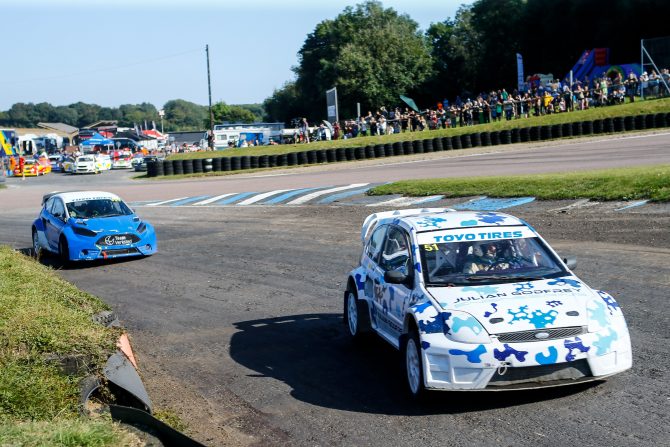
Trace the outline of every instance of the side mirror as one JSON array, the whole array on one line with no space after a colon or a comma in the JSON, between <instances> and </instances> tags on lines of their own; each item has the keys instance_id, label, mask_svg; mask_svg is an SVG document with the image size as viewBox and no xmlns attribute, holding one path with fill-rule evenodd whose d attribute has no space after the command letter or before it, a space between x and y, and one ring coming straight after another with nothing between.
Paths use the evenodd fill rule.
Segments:
<instances>
[{"instance_id":1,"label":"side mirror","mask_svg":"<svg viewBox=\"0 0 670 447\"><path fill-rule=\"evenodd\" d=\"M575 257L571 256L567 257L562 258L563 261L571 271L575 269L577 265L577 261Z\"/></svg>"},{"instance_id":2,"label":"side mirror","mask_svg":"<svg viewBox=\"0 0 670 447\"><path fill-rule=\"evenodd\" d=\"M397 270L385 271L384 278L385 282L392 284L404 284L407 280L408 276Z\"/></svg>"}]
</instances>

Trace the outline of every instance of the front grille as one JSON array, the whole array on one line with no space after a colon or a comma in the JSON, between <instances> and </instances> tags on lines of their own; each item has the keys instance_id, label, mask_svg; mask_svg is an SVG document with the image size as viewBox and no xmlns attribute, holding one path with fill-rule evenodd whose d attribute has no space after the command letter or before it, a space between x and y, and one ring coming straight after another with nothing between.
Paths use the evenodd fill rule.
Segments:
<instances>
[{"instance_id":1,"label":"front grille","mask_svg":"<svg viewBox=\"0 0 670 447\"><path fill-rule=\"evenodd\" d=\"M567 338L583 335L587 332L587 328L583 326L578 326L574 327L569 327L549 329L538 329L526 331L498 334L497 335L498 340L503 343L530 342L535 342ZM543 338L536 338L536 333L546 333L550 336Z\"/></svg>"},{"instance_id":2,"label":"front grille","mask_svg":"<svg viewBox=\"0 0 670 447\"><path fill-rule=\"evenodd\" d=\"M140 252L135 248L126 248L122 249L113 249L105 250L102 252L109 256L119 255L132 254L136 254Z\"/></svg>"},{"instance_id":3,"label":"front grille","mask_svg":"<svg viewBox=\"0 0 670 447\"><path fill-rule=\"evenodd\" d=\"M137 242L140 240L139 237L133 234L120 234L116 235L109 235L101 237L96 243L97 245L106 246L125 245L129 245Z\"/></svg>"},{"instance_id":4,"label":"front grille","mask_svg":"<svg viewBox=\"0 0 670 447\"><path fill-rule=\"evenodd\" d=\"M546 385L559 384L563 382L579 381L581 379L592 377L592 373L586 359L582 359L573 362L525 367L508 367L501 376L498 369L488 384L489 387L513 387L516 385L534 383L541 385Z\"/></svg>"}]
</instances>

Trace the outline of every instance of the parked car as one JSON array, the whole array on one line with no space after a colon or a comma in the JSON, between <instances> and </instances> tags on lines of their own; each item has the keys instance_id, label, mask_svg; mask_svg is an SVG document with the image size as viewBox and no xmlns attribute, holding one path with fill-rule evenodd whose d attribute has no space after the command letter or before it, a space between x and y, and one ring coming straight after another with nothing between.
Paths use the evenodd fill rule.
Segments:
<instances>
[{"instance_id":1,"label":"parked car","mask_svg":"<svg viewBox=\"0 0 670 447\"><path fill-rule=\"evenodd\" d=\"M19 163L14 170L14 176L37 176L44 175L51 172L51 166L48 159L25 158L23 161L23 164Z\"/></svg>"},{"instance_id":2,"label":"parked car","mask_svg":"<svg viewBox=\"0 0 670 447\"><path fill-rule=\"evenodd\" d=\"M58 154L53 154L48 156L51 167L51 171L54 172L61 172L62 170L62 164L63 156Z\"/></svg>"},{"instance_id":3,"label":"parked car","mask_svg":"<svg viewBox=\"0 0 670 447\"><path fill-rule=\"evenodd\" d=\"M43 205L39 215L32 225L32 238L34 251L37 256L45 250L59 255L63 262L104 259L133 256L148 256L156 253L157 247L156 235L153 226L136 215L132 209L116 195L107 192L93 191L80 191L76 192L51 193L43 196Z\"/></svg>"},{"instance_id":4,"label":"parked car","mask_svg":"<svg viewBox=\"0 0 670 447\"><path fill-rule=\"evenodd\" d=\"M70 172L74 174L81 174L88 173L99 174L101 171L97 164L95 155L91 154L86 155L82 155L77 157L74 162L74 166Z\"/></svg>"},{"instance_id":5,"label":"parked car","mask_svg":"<svg viewBox=\"0 0 670 447\"><path fill-rule=\"evenodd\" d=\"M139 172L142 171L147 171L147 162L151 160L163 161L163 159L153 155L149 155L142 157L134 166L135 171Z\"/></svg>"},{"instance_id":6,"label":"parked car","mask_svg":"<svg viewBox=\"0 0 670 447\"><path fill-rule=\"evenodd\" d=\"M115 151L111 154L112 164L112 169L128 169L132 168L132 153L128 151Z\"/></svg>"},{"instance_id":7,"label":"parked car","mask_svg":"<svg viewBox=\"0 0 670 447\"><path fill-rule=\"evenodd\" d=\"M99 170L102 171L111 170L112 166L112 162L110 156L106 154L96 154L96 164Z\"/></svg>"},{"instance_id":8,"label":"parked car","mask_svg":"<svg viewBox=\"0 0 670 447\"><path fill-rule=\"evenodd\" d=\"M572 272L576 265L576 260L562 259L534 229L522 220L503 213L428 209L383 212L367 216L361 231L363 250L358 267L350 272L344 297L344 319L349 335L356 341L366 332L373 332L402 352L408 391L416 398L428 389L449 390L518 389L562 385L602 379L632 367L632 354L630 337L621 309L613 297L606 292L592 289Z\"/></svg>"}]
</instances>

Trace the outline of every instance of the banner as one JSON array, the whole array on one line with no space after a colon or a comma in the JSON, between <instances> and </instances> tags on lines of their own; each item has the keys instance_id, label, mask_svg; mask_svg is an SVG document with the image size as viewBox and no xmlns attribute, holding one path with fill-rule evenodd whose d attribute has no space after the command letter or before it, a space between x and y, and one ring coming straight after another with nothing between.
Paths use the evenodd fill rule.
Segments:
<instances>
[{"instance_id":1,"label":"banner","mask_svg":"<svg viewBox=\"0 0 670 447\"><path fill-rule=\"evenodd\" d=\"M521 54L517 53L516 55L517 65L517 75L518 89L520 92L525 91L525 86L523 70L523 59Z\"/></svg>"},{"instance_id":2,"label":"banner","mask_svg":"<svg viewBox=\"0 0 670 447\"><path fill-rule=\"evenodd\" d=\"M326 91L327 109L327 118L330 123L333 123L339 121L337 91L336 87Z\"/></svg>"}]
</instances>

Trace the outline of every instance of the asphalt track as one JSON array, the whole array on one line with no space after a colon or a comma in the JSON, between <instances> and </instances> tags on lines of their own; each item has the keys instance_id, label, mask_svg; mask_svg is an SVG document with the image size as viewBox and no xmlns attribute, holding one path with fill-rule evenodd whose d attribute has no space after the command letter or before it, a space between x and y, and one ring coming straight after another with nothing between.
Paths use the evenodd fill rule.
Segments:
<instances>
[{"instance_id":1,"label":"asphalt track","mask_svg":"<svg viewBox=\"0 0 670 447\"><path fill-rule=\"evenodd\" d=\"M634 368L597 385L528 392L468 393L437 393L420 405L403 396L399 354L378 339L353 347L345 335L341 318L342 292L346 275L360 256L359 235L361 220L375 208L356 206L274 206L201 208L142 207L139 214L156 225L160 252L149 259L91 264L63 270L54 259L46 259L63 277L112 304L130 332L149 393L158 406L173 408L189 425L194 438L208 445L363 445L546 446L578 444L588 446L637 446L666 445L670 435L668 371L663 362L670 356L667 293L670 282L670 213L664 205L647 205L615 213L615 206L571 206L570 202L535 202L507 211L528 219L560 252L578 256L577 274L589 284L610 292L619 300L630 327L634 353ZM667 134L643 138L580 142L532 148L511 146L504 151L471 157L439 157L400 164L401 159L385 160L382 167L370 162L284 171L285 175L230 177L205 181L129 182L126 174L112 173L86 177L49 176L23 181L13 179L0 194L0 242L19 248L30 247L29 224L37 214L40 195L54 189L96 188L115 190L129 200L166 200L177 195L268 190L360 182L360 174L396 179L405 168L408 177L435 176L440 169L486 173L491 166L501 166L497 173L527 172L542 169L575 169L668 162L670 158Z\"/></svg>"}]
</instances>

